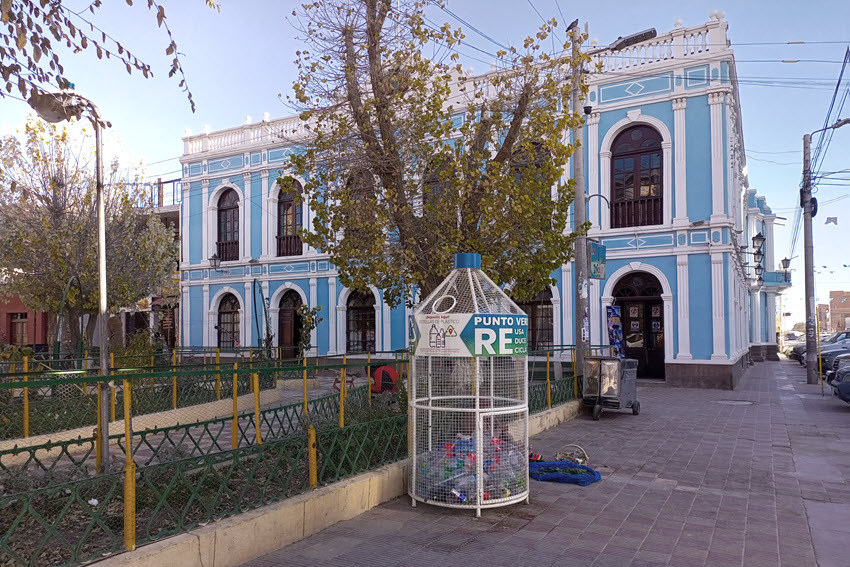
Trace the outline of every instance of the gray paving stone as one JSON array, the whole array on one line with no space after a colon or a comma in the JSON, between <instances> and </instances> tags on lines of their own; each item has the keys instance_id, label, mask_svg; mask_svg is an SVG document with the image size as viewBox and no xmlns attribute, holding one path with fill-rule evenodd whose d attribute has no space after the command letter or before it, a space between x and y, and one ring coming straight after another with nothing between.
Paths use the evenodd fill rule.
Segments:
<instances>
[{"instance_id":1,"label":"gray paving stone","mask_svg":"<svg viewBox=\"0 0 850 567\"><path fill-rule=\"evenodd\" d=\"M842 519L850 508L850 411L833 396L819 396L819 387L806 385L801 367L788 362L766 362L750 367L735 392L672 388L659 384L638 386L643 409L640 417L612 410L596 423L583 416L532 438L534 450L548 456L576 442L589 452L593 465L603 474L603 481L586 487L533 482L530 505L486 511L480 520L471 514L422 505L412 508L407 498L400 498L299 542L247 563L249 567L333 565L351 567L485 566L654 567L812 567L847 566L843 544L850 530ZM755 402L750 406L731 406L713 403L725 399L745 399Z\"/></svg>"}]
</instances>

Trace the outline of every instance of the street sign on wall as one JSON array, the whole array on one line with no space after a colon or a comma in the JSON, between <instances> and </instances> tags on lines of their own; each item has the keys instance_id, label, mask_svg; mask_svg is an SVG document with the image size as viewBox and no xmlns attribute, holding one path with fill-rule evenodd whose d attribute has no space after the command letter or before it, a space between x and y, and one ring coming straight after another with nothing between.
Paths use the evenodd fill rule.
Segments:
<instances>
[{"instance_id":1,"label":"street sign on wall","mask_svg":"<svg viewBox=\"0 0 850 567\"><path fill-rule=\"evenodd\" d=\"M606 247L597 242L591 240L589 241L590 249L590 279L605 279L606 275Z\"/></svg>"}]
</instances>

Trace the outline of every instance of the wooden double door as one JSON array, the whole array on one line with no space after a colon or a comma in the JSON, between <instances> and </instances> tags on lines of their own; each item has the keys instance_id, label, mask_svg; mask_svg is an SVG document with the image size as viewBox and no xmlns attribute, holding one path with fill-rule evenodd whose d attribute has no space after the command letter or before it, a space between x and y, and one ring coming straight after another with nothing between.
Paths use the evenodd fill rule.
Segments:
<instances>
[{"instance_id":1,"label":"wooden double door","mask_svg":"<svg viewBox=\"0 0 850 567\"><path fill-rule=\"evenodd\" d=\"M301 332L301 319L298 313L299 308L303 304L298 292L290 290L285 293L281 299L279 306L278 345L281 350L280 356L285 359L297 358L299 356L298 343Z\"/></svg>"},{"instance_id":2,"label":"wooden double door","mask_svg":"<svg viewBox=\"0 0 850 567\"><path fill-rule=\"evenodd\" d=\"M635 272L622 278L615 287L615 304L621 307L624 343L626 357L638 360L637 376L643 378L654 378L663 379L665 375L665 350L664 305L661 296L661 285L653 275L643 272Z\"/></svg>"}]
</instances>

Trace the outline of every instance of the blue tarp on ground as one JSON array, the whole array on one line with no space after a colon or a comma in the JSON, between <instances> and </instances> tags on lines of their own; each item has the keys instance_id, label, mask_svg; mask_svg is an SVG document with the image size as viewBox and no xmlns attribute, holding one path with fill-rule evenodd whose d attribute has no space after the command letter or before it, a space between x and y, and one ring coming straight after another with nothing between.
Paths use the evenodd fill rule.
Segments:
<instances>
[{"instance_id":1,"label":"blue tarp on ground","mask_svg":"<svg viewBox=\"0 0 850 567\"><path fill-rule=\"evenodd\" d=\"M532 479L540 481L545 481L565 483L573 483L581 486L585 486L602 479L600 473L589 467L568 461L541 461L541 462L529 462L529 472ZM573 472L565 472L570 469L578 469L586 472L582 474L577 474Z\"/></svg>"}]
</instances>

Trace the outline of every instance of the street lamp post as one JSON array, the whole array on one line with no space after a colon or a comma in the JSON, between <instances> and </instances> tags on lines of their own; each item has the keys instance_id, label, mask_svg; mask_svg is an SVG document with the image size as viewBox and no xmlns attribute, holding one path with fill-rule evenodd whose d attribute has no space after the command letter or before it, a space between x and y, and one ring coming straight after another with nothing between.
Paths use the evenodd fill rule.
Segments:
<instances>
[{"instance_id":1,"label":"street lamp post","mask_svg":"<svg viewBox=\"0 0 850 567\"><path fill-rule=\"evenodd\" d=\"M96 106L92 101L74 93L64 91L57 93L34 92L27 102L46 122L55 123L80 117L87 112L87 117L92 124L95 132L96 193L98 230L98 283L99 299L98 318L100 353L99 376L108 376L108 348L107 321L106 251L105 240L105 210L103 190L102 147L102 128L103 124ZM109 445L110 389L115 386L111 382L107 388L100 388L99 412L100 424L96 441L101 457L99 465L101 472L109 472Z\"/></svg>"},{"instance_id":2,"label":"street lamp post","mask_svg":"<svg viewBox=\"0 0 850 567\"><path fill-rule=\"evenodd\" d=\"M833 125L803 135L803 184L800 192L801 206L803 210L804 256L805 290L806 332L806 375L808 384L817 384L819 376L817 360L816 313L815 305L813 244L812 221L812 191L810 147L812 134L838 128L850 124L850 118L838 119Z\"/></svg>"}]
</instances>

